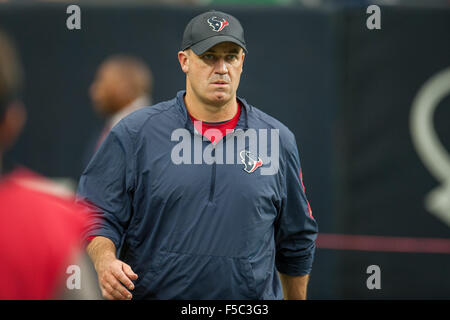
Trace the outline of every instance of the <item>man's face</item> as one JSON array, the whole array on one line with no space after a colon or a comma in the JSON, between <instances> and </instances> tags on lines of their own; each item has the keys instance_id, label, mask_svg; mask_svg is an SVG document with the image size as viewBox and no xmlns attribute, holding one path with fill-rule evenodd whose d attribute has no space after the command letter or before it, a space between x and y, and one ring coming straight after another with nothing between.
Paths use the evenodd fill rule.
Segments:
<instances>
[{"instance_id":1,"label":"man's face","mask_svg":"<svg viewBox=\"0 0 450 320\"><path fill-rule=\"evenodd\" d=\"M124 98L125 94L124 81L122 78L118 67L112 64L105 63L100 67L96 75L95 79L90 88L90 95L95 108L100 114L109 115L113 114L118 111L128 102Z\"/></svg>"},{"instance_id":2,"label":"man's face","mask_svg":"<svg viewBox=\"0 0 450 320\"><path fill-rule=\"evenodd\" d=\"M225 42L216 45L199 56L189 49L184 52L179 52L179 58L182 69L187 74L187 90L191 90L198 99L207 104L215 106L221 106L227 103L236 96L236 92L239 85L245 55L241 47L231 42Z\"/></svg>"}]
</instances>

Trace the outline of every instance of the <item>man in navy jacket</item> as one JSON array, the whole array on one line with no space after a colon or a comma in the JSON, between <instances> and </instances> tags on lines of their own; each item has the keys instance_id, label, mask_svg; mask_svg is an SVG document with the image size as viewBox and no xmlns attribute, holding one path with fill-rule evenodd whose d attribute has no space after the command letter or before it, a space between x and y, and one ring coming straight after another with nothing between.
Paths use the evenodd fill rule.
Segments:
<instances>
[{"instance_id":1,"label":"man in navy jacket","mask_svg":"<svg viewBox=\"0 0 450 320\"><path fill-rule=\"evenodd\" d=\"M247 52L242 26L235 17L221 12L210 11L193 18L185 29L181 50L178 54L181 69L186 75L186 91L180 91L174 99L134 112L116 125L99 148L80 179L78 195L90 205L97 218L87 234L90 240L87 250L96 268L103 297L110 299L239 299L305 299L308 277L312 267L317 229L303 186L300 162L294 135L281 123L236 96L245 56Z\"/></svg>"}]
</instances>

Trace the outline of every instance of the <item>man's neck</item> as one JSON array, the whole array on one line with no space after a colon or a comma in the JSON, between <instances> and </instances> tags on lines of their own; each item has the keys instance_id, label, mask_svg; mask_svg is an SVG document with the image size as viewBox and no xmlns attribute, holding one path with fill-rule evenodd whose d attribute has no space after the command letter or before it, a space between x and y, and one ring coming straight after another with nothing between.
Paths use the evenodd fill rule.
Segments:
<instances>
[{"instance_id":1,"label":"man's neck","mask_svg":"<svg viewBox=\"0 0 450 320\"><path fill-rule=\"evenodd\" d=\"M194 94L190 94L187 91L184 99L186 107L190 115L191 115L196 119L206 122L220 122L229 120L233 118L236 114L238 107L236 97L232 98L229 102L221 106L217 106L209 105L196 98Z\"/></svg>"},{"instance_id":2,"label":"man's neck","mask_svg":"<svg viewBox=\"0 0 450 320\"><path fill-rule=\"evenodd\" d=\"M133 100L123 108L112 115L110 117L107 122L107 125L111 128L115 126L118 122L126 116L142 107L146 106L150 106L152 102L151 97L142 95L144 96L140 96Z\"/></svg>"}]
</instances>

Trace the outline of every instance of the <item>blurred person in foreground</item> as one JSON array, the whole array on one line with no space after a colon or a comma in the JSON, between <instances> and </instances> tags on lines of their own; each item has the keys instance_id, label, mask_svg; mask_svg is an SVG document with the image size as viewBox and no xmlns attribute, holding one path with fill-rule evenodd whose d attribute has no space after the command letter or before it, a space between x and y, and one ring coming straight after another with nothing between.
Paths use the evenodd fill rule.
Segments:
<instances>
[{"instance_id":1,"label":"blurred person in foreground","mask_svg":"<svg viewBox=\"0 0 450 320\"><path fill-rule=\"evenodd\" d=\"M109 57L102 63L98 69L94 80L90 88L90 96L94 107L97 113L106 118L106 122L100 136L95 140L95 144L91 151L91 156L98 148L111 129L123 118L129 114L145 106L149 106L152 102L153 84L153 77L151 69L140 59L136 57L127 55L114 55Z\"/></svg>"},{"instance_id":2,"label":"blurred person in foreground","mask_svg":"<svg viewBox=\"0 0 450 320\"><path fill-rule=\"evenodd\" d=\"M90 203L98 218L89 230L90 240L87 250L95 266L103 296L112 299L306 299L307 285L313 262L317 229L303 186L300 162L294 135L286 126L236 95L247 50L242 26L236 18L223 12L211 11L195 17L187 24L178 56L180 66L186 78L186 90L179 91L174 99L141 109L127 116L113 128L98 150L81 177L78 190L79 198ZM266 154L261 149L262 143L266 145ZM226 164L223 158L225 151L227 155Z\"/></svg>"},{"instance_id":3,"label":"blurred person in foreground","mask_svg":"<svg viewBox=\"0 0 450 320\"><path fill-rule=\"evenodd\" d=\"M0 183L0 272L3 276L0 287L0 299L16 300L35 299L93 299L99 297L97 288L92 285L92 267L90 261L86 259L82 249L82 235L88 222L86 213L80 206L75 204L73 194L45 178L25 168L12 169L2 165ZM25 123L26 113L24 106L18 97L21 85L21 66L11 41L0 30L0 161L8 148L12 146L19 135ZM81 288L76 290L76 279L73 280L74 287L72 291L65 283L69 276L66 272L69 265L77 265L81 271L79 282Z\"/></svg>"}]
</instances>

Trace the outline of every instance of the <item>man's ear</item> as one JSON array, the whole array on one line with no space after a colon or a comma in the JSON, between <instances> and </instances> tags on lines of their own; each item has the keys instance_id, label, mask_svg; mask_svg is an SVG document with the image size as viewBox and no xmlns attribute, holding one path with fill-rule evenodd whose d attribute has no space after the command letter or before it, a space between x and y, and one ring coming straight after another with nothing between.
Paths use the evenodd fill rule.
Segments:
<instances>
[{"instance_id":1,"label":"man's ear","mask_svg":"<svg viewBox=\"0 0 450 320\"><path fill-rule=\"evenodd\" d=\"M11 146L12 146L21 132L25 124L26 120L26 112L25 108L21 102L15 101L7 107L0 123L0 147L2 151L6 150Z\"/></svg>"},{"instance_id":2,"label":"man's ear","mask_svg":"<svg viewBox=\"0 0 450 320\"><path fill-rule=\"evenodd\" d=\"M189 69L189 53L186 49L186 51L179 51L178 54L178 58L181 68L184 73L187 73Z\"/></svg>"}]
</instances>

